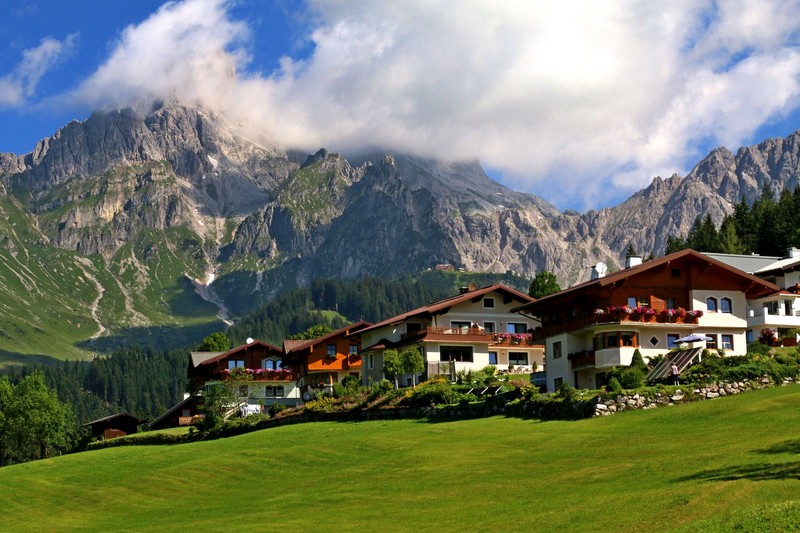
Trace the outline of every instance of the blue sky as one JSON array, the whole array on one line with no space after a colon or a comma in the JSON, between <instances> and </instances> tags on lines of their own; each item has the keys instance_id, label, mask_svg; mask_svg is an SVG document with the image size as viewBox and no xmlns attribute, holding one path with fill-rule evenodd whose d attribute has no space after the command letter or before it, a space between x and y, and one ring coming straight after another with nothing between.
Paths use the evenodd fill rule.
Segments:
<instances>
[{"instance_id":1,"label":"blue sky","mask_svg":"<svg viewBox=\"0 0 800 533\"><path fill-rule=\"evenodd\" d=\"M320 147L347 153L368 147L452 160L479 159L490 174L513 189L538 194L559 207L582 210L613 205L649 183L654 176L684 175L715 146L735 149L771 137L785 137L800 128L800 17L796 1L675 1L665 5L649 1L589 0L549 3L524 0L361 1L319 0L185 0L167 3L147 0L17 1L6 2L0 22L0 151L23 154L71 120L84 120L92 111L126 106L144 110L151 100L171 96L219 111L254 141L314 151Z\"/></svg>"}]
</instances>

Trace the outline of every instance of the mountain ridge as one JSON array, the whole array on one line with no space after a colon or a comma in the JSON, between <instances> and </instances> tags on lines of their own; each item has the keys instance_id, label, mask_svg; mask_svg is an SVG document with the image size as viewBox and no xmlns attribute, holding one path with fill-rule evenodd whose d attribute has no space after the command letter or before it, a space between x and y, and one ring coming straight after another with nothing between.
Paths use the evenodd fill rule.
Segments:
<instances>
[{"instance_id":1,"label":"mountain ridge","mask_svg":"<svg viewBox=\"0 0 800 533\"><path fill-rule=\"evenodd\" d=\"M54 259L66 285L81 281L85 311L73 309L84 324L94 324L96 331L70 338L101 338L135 325L159 335L160 328L190 325L204 332L248 311L278 292L322 277L403 276L447 262L470 271L512 272L529 277L544 269L555 272L563 287L588 279L590 266L601 260L618 269L629 244L642 253L661 253L669 235L686 234L696 218L707 213L718 222L742 196L751 201L768 182L777 190L800 183L800 133L739 149L735 155L724 147L712 151L685 176L659 177L618 205L584 213L563 212L535 195L513 191L488 177L477 161L444 162L398 153L369 151L351 159L322 149L310 155L251 142L215 112L165 101L144 114L127 109L93 114L83 122L72 122L24 156L0 154L0 282L0 295L18 299L20 288L9 281L27 269L38 283ZM25 313L11 309L17 320L7 328L19 327ZM12 237L23 227L28 237Z\"/></svg>"}]
</instances>

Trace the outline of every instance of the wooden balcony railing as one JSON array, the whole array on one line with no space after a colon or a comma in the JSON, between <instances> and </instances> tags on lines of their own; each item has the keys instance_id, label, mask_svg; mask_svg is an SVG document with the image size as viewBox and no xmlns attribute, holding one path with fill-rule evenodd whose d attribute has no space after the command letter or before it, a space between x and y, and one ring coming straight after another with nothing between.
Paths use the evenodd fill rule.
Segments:
<instances>
[{"instance_id":1,"label":"wooden balcony railing","mask_svg":"<svg viewBox=\"0 0 800 533\"><path fill-rule=\"evenodd\" d=\"M562 322L557 325L547 325L536 328L533 333L533 340L538 341L550 336L561 333L574 331L595 325L612 324L628 324L633 325L638 323L661 324L697 324L700 317L687 315L683 316L675 315L670 316L665 314L647 315L620 313L604 313L602 314L593 314Z\"/></svg>"}]
</instances>

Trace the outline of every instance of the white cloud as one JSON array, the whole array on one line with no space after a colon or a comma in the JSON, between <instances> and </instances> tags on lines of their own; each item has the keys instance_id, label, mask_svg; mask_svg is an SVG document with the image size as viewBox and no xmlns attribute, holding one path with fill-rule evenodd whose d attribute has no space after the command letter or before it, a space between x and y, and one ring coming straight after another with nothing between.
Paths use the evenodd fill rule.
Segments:
<instances>
[{"instance_id":1,"label":"white cloud","mask_svg":"<svg viewBox=\"0 0 800 533\"><path fill-rule=\"evenodd\" d=\"M0 78L0 106L8 107L24 105L27 99L33 96L42 77L66 54L72 50L77 36L69 35L62 41L49 37L43 38L37 47L24 50L22 54L22 59L13 71Z\"/></svg>"},{"instance_id":2,"label":"white cloud","mask_svg":"<svg viewBox=\"0 0 800 533\"><path fill-rule=\"evenodd\" d=\"M126 29L106 63L72 95L93 106L129 106L138 99L175 95L222 109L252 131L259 131L284 144L313 150L321 146L344 152L366 146L379 146L443 158L476 158L503 172L510 186L544 194L562 206L596 207L620 191L637 190L658 174L684 171L701 156L697 144L710 141L736 148L767 122L797 110L800 100L797 2L749 2L675 1L668 7L649 1L578 0L560 3L468 0L391 2L316 0L309 6L317 20L310 38L315 47L309 58L284 58L277 72L258 73L249 62L247 22L233 20L225 0L190 0L167 4L143 23Z\"/></svg>"}]
</instances>

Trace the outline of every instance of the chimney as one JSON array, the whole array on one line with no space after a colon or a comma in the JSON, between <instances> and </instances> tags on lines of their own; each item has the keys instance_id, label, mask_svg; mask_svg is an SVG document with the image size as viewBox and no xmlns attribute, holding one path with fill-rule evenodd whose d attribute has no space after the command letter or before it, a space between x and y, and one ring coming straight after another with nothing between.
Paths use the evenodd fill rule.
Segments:
<instances>
[{"instance_id":1,"label":"chimney","mask_svg":"<svg viewBox=\"0 0 800 533\"><path fill-rule=\"evenodd\" d=\"M629 255L631 256L626 256L625 263L625 267L626 269L642 264L642 257L637 255Z\"/></svg>"},{"instance_id":2,"label":"chimney","mask_svg":"<svg viewBox=\"0 0 800 533\"><path fill-rule=\"evenodd\" d=\"M787 250L787 258L793 259L794 258L800 258L800 249L793 247L789 247Z\"/></svg>"}]
</instances>

